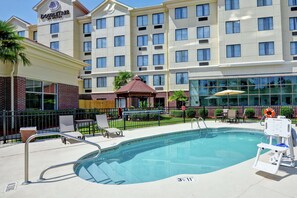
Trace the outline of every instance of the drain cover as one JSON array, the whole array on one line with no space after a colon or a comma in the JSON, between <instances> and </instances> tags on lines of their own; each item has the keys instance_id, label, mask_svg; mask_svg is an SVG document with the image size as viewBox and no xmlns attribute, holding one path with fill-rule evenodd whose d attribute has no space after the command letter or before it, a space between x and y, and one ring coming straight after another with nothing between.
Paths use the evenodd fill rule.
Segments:
<instances>
[{"instance_id":1,"label":"drain cover","mask_svg":"<svg viewBox=\"0 0 297 198\"><path fill-rule=\"evenodd\" d=\"M7 184L7 185L4 192L8 192L11 191L16 190L17 182L13 182L15 183L11 183Z\"/></svg>"}]
</instances>

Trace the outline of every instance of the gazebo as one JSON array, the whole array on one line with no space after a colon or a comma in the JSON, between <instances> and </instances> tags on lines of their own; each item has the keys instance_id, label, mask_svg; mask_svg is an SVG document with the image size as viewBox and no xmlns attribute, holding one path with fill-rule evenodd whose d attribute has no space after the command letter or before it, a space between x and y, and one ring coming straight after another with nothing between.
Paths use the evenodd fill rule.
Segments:
<instances>
[{"instance_id":1,"label":"gazebo","mask_svg":"<svg viewBox=\"0 0 297 198\"><path fill-rule=\"evenodd\" d=\"M117 98L121 98L119 97L125 98L127 108L131 107L131 102L133 98L143 99L147 99L148 97L148 106L149 108L151 103L150 98L155 98L157 93L155 90L142 81L141 82L141 78L136 75L136 76L133 77L132 81L131 81L127 84L121 87L119 90L115 91L115 93L117 96Z\"/></svg>"}]
</instances>

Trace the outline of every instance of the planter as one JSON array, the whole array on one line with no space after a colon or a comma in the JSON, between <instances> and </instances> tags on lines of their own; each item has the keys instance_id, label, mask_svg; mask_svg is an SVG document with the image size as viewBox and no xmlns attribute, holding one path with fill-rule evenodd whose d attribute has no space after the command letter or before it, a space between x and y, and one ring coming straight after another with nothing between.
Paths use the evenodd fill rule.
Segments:
<instances>
[{"instance_id":1,"label":"planter","mask_svg":"<svg viewBox=\"0 0 297 198\"><path fill-rule=\"evenodd\" d=\"M25 143L29 137L35 134L36 134L37 130L37 127L22 127L21 129L20 127L21 138L23 143ZM35 141L35 139L32 139L31 142Z\"/></svg>"}]
</instances>

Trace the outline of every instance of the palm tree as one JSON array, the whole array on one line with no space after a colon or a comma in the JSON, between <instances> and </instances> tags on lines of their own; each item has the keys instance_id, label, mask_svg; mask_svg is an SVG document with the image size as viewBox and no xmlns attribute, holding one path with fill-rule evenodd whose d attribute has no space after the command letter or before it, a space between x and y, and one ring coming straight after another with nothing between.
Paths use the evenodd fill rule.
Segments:
<instances>
[{"instance_id":1,"label":"palm tree","mask_svg":"<svg viewBox=\"0 0 297 198\"><path fill-rule=\"evenodd\" d=\"M25 48L22 44L22 42L21 41L25 38L18 36L18 35L15 30L14 26L6 22L0 20L0 61L7 65L11 66L11 111L14 111L14 75L15 67L20 63L21 63L25 66L31 64L25 53Z\"/></svg>"},{"instance_id":2,"label":"palm tree","mask_svg":"<svg viewBox=\"0 0 297 198\"><path fill-rule=\"evenodd\" d=\"M174 91L173 93L174 94L170 96L168 100L171 101L176 101L178 106L179 106L178 103L178 102L182 102L182 104L183 106L188 99L184 92L185 91L179 90L178 91Z\"/></svg>"},{"instance_id":3,"label":"palm tree","mask_svg":"<svg viewBox=\"0 0 297 198\"><path fill-rule=\"evenodd\" d=\"M113 81L114 89L115 90L117 90L121 88L121 87L129 82L133 76L133 73L131 72L124 71L120 71L116 77L115 78L114 83Z\"/></svg>"}]
</instances>

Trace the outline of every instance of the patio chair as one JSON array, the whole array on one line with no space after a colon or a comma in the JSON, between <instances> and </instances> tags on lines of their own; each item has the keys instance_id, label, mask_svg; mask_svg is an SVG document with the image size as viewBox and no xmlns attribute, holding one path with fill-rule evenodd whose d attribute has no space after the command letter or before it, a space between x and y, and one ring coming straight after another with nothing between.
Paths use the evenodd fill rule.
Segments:
<instances>
[{"instance_id":1,"label":"patio chair","mask_svg":"<svg viewBox=\"0 0 297 198\"><path fill-rule=\"evenodd\" d=\"M232 122L236 122L237 120L237 110L228 110L227 115L227 117L228 121Z\"/></svg>"},{"instance_id":2,"label":"patio chair","mask_svg":"<svg viewBox=\"0 0 297 198\"><path fill-rule=\"evenodd\" d=\"M96 119L97 125L99 129L103 130L102 134L103 134L104 138L105 136L110 137L110 134L114 134L123 136L123 131L119 129L115 128L110 128L108 123L107 116L106 114L101 114L103 115L96 115Z\"/></svg>"},{"instance_id":3,"label":"patio chair","mask_svg":"<svg viewBox=\"0 0 297 198\"><path fill-rule=\"evenodd\" d=\"M239 116L238 114L238 120L242 119L242 122L245 122L246 118L247 118L246 113L246 109L244 109L244 111L242 115L243 116Z\"/></svg>"},{"instance_id":4,"label":"patio chair","mask_svg":"<svg viewBox=\"0 0 297 198\"><path fill-rule=\"evenodd\" d=\"M59 116L59 129L61 133L64 133L71 136L78 138L85 139L85 136L78 131L76 131L74 126L73 115L65 115L63 116ZM63 143L66 144L67 140L70 143L77 143L78 141L73 139L62 137L61 138Z\"/></svg>"},{"instance_id":5,"label":"patio chair","mask_svg":"<svg viewBox=\"0 0 297 198\"><path fill-rule=\"evenodd\" d=\"M258 149L255 161L253 165L253 168L266 172L273 174L276 174L278 171L281 164L288 167L295 167L294 150L293 145L291 120L287 119L283 116L279 116L276 118L265 118L265 127L264 132L269 138L269 143L261 143L257 145ZM267 162L260 161L260 155L262 150L266 149L270 150L269 156L270 156L268 164ZM277 139L278 141L275 145L273 139Z\"/></svg>"}]
</instances>

